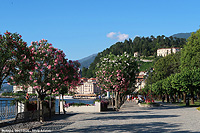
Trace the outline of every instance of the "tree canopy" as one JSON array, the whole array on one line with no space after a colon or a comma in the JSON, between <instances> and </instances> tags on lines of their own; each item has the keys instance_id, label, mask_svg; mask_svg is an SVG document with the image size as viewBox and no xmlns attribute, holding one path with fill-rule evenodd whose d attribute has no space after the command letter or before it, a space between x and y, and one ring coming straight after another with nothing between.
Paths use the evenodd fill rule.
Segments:
<instances>
[{"instance_id":1,"label":"tree canopy","mask_svg":"<svg viewBox=\"0 0 200 133\"><path fill-rule=\"evenodd\" d=\"M195 67L200 67L200 28L196 33L192 33L190 37L188 38L187 43L181 51L181 70L184 70L185 68L192 69Z\"/></svg>"}]
</instances>

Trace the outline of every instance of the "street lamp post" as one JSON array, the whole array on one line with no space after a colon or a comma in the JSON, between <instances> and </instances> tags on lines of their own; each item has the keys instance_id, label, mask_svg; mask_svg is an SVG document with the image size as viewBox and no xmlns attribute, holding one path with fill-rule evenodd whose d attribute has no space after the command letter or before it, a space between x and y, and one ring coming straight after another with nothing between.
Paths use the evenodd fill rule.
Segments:
<instances>
[{"instance_id":1,"label":"street lamp post","mask_svg":"<svg viewBox=\"0 0 200 133\"><path fill-rule=\"evenodd\" d=\"M151 94L151 100L152 100L152 76L153 68L150 68L151 81L151 91L150 96ZM152 102L152 101L151 101L151 102Z\"/></svg>"}]
</instances>

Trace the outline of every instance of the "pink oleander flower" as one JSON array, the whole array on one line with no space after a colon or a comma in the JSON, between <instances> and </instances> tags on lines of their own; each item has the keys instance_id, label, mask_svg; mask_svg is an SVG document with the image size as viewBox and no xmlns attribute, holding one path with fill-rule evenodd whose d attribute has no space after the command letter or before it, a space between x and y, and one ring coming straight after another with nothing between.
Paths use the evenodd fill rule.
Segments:
<instances>
[{"instance_id":1,"label":"pink oleander flower","mask_svg":"<svg viewBox=\"0 0 200 133\"><path fill-rule=\"evenodd\" d=\"M47 66L47 63L42 64L45 66Z\"/></svg>"},{"instance_id":2,"label":"pink oleander flower","mask_svg":"<svg viewBox=\"0 0 200 133\"><path fill-rule=\"evenodd\" d=\"M30 75L33 75L33 72L29 72Z\"/></svg>"},{"instance_id":3,"label":"pink oleander flower","mask_svg":"<svg viewBox=\"0 0 200 133\"><path fill-rule=\"evenodd\" d=\"M34 83L38 82L36 81L38 80L34 80Z\"/></svg>"},{"instance_id":4,"label":"pink oleander flower","mask_svg":"<svg viewBox=\"0 0 200 133\"><path fill-rule=\"evenodd\" d=\"M55 80L55 78L52 78L52 80Z\"/></svg>"},{"instance_id":5,"label":"pink oleander flower","mask_svg":"<svg viewBox=\"0 0 200 133\"><path fill-rule=\"evenodd\" d=\"M22 71L21 70L17 73L20 74L21 74Z\"/></svg>"},{"instance_id":6,"label":"pink oleander flower","mask_svg":"<svg viewBox=\"0 0 200 133\"><path fill-rule=\"evenodd\" d=\"M50 86L50 83L47 83L48 86Z\"/></svg>"},{"instance_id":7,"label":"pink oleander flower","mask_svg":"<svg viewBox=\"0 0 200 133\"><path fill-rule=\"evenodd\" d=\"M51 69L51 65L48 65L48 69Z\"/></svg>"}]
</instances>

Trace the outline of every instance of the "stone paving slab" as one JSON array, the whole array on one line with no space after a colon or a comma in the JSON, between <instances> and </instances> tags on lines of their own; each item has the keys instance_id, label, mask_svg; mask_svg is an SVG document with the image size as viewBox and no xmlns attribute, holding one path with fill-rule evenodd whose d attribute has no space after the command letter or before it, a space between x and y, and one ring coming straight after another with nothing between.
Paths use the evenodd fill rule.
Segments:
<instances>
[{"instance_id":1,"label":"stone paving slab","mask_svg":"<svg viewBox=\"0 0 200 133\"><path fill-rule=\"evenodd\" d=\"M163 106L150 108L144 107L140 107L133 102L126 102L119 111L111 111L96 113L69 113L65 115L57 115L52 118L52 120L46 122L46 124L40 125L32 129L33 131L56 132L54 133L61 132L127 132L131 132L129 133L136 132L174 132L200 132L200 112L197 111L195 107L182 107L171 104L164 104Z\"/></svg>"}]
</instances>

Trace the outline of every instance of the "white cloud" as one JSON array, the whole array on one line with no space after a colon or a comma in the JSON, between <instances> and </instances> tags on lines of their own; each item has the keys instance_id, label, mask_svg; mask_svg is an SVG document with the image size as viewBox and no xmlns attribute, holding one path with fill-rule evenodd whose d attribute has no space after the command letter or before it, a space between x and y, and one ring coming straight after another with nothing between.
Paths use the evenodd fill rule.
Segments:
<instances>
[{"instance_id":1,"label":"white cloud","mask_svg":"<svg viewBox=\"0 0 200 133\"><path fill-rule=\"evenodd\" d=\"M111 32L107 34L107 37L113 39L117 39L118 41L122 41L129 38L129 35L127 34L121 34L119 31L118 33L114 32Z\"/></svg>"},{"instance_id":2,"label":"white cloud","mask_svg":"<svg viewBox=\"0 0 200 133\"><path fill-rule=\"evenodd\" d=\"M115 38L116 33L115 32L111 32L107 34L107 37L113 39Z\"/></svg>"},{"instance_id":3,"label":"white cloud","mask_svg":"<svg viewBox=\"0 0 200 133\"><path fill-rule=\"evenodd\" d=\"M126 39L128 39L129 35L127 34L120 34L116 37L118 37L118 41L122 41Z\"/></svg>"}]
</instances>

